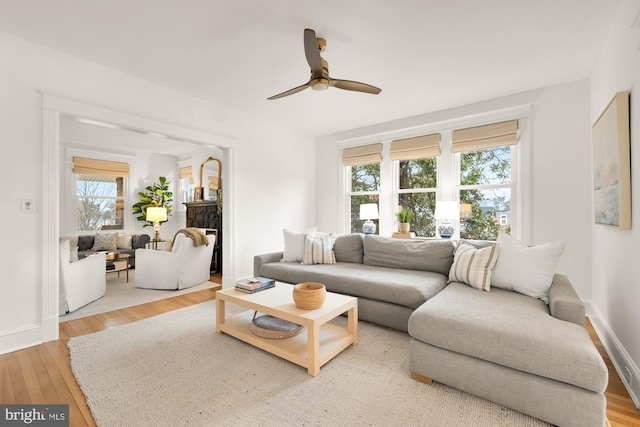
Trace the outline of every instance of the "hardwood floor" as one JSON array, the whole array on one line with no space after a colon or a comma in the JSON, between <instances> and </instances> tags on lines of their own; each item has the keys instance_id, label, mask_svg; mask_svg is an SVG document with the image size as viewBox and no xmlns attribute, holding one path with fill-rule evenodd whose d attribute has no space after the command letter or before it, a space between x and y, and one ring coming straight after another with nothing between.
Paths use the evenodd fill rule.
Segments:
<instances>
[{"instance_id":1,"label":"hardwood floor","mask_svg":"<svg viewBox=\"0 0 640 427\"><path fill-rule=\"evenodd\" d=\"M60 324L60 339L40 345L0 356L0 404L21 403L64 403L69 404L70 426L96 426L82 391L75 380L70 367L69 353L66 343L72 337L88 334L200 303L215 299L215 292L221 288L216 287L124 309L66 322ZM587 328L593 341L603 357L609 369L610 377L606 393L607 403L607 416L612 427L640 427L640 412L634 405L588 319ZM221 284L220 278L213 275L211 280Z\"/></svg>"}]
</instances>

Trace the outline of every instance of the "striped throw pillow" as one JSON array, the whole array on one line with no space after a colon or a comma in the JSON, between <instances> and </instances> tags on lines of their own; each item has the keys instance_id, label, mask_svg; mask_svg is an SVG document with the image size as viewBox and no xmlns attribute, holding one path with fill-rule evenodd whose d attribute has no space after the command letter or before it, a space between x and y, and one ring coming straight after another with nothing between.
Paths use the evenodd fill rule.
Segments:
<instances>
[{"instance_id":1,"label":"striped throw pillow","mask_svg":"<svg viewBox=\"0 0 640 427\"><path fill-rule=\"evenodd\" d=\"M456 251L454 257L454 261L449 273L449 282L455 281L465 283L475 288L490 291L490 286L492 270L495 265L498 258L499 244L479 249L470 244L465 242L461 242Z\"/></svg>"},{"instance_id":2,"label":"striped throw pillow","mask_svg":"<svg viewBox=\"0 0 640 427\"><path fill-rule=\"evenodd\" d=\"M332 247L333 247L332 237L331 234L320 237L314 237L307 235L305 238L305 243L303 264L336 264L335 257Z\"/></svg>"}]
</instances>

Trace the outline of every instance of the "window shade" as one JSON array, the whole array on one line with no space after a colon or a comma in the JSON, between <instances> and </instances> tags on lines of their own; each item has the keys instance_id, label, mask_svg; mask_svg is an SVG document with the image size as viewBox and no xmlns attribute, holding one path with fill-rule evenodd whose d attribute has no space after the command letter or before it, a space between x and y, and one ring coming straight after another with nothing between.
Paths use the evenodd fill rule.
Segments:
<instances>
[{"instance_id":1,"label":"window shade","mask_svg":"<svg viewBox=\"0 0 640 427\"><path fill-rule=\"evenodd\" d=\"M382 144L374 144L363 146L343 149L342 159L345 166L350 166L358 164L368 164L381 162L382 158L381 152L382 150Z\"/></svg>"},{"instance_id":2,"label":"window shade","mask_svg":"<svg viewBox=\"0 0 640 427\"><path fill-rule=\"evenodd\" d=\"M99 175L106 176L129 177L129 163L100 160L78 157L73 158L74 163L73 172L76 174Z\"/></svg>"},{"instance_id":3,"label":"window shade","mask_svg":"<svg viewBox=\"0 0 640 427\"><path fill-rule=\"evenodd\" d=\"M194 184L194 179L192 175L192 166L189 166L185 167L179 168L178 175L179 179L183 179L187 178L189 179L189 183Z\"/></svg>"},{"instance_id":4,"label":"window shade","mask_svg":"<svg viewBox=\"0 0 640 427\"><path fill-rule=\"evenodd\" d=\"M453 131L452 148L454 153L479 150L497 147L507 145L515 145L517 142L518 123L516 119L512 121L504 122Z\"/></svg>"},{"instance_id":5,"label":"window shade","mask_svg":"<svg viewBox=\"0 0 640 427\"><path fill-rule=\"evenodd\" d=\"M219 189L219 185L218 178L213 176L210 176L209 179L209 185L208 185L210 189Z\"/></svg>"},{"instance_id":6,"label":"window shade","mask_svg":"<svg viewBox=\"0 0 640 427\"><path fill-rule=\"evenodd\" d=\"M391 160L408 160L432 157L440 155L440 134L432 134L430 135L422 136L393 141L391 144Z\"/></svg>"}]
</instances>

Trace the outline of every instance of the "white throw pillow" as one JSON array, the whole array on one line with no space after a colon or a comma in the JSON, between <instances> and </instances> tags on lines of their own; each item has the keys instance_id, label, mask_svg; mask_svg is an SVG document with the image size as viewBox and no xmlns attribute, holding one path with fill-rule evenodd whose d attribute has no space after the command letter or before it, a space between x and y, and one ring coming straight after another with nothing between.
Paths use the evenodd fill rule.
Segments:
<instances>
[{"instance_id":1,"label":"white throw pillow","mask_svg":"<svg viewBox=\"0 0 640 427\"><path fill-rule=\"evenodd\" d=\"M449 273L449 282L455 281L467 284L474 288L486 291L490 291L492 271L498 258L499 244L493 245L479 249L470 244L462 241L455 252L454 261Z\"/></svg>"},{"instance_id":2,"label":"white throw pillow","mask_svg":"<svg viewBox=\"0 0 640 427\"><path fill-rule=\"evenodd\" d=\"M500 254L493 271L491 286L517 292L522 294L541 299L548 304L548 292L560 259L565 249L565 242L561 241L538 245L529 247L507 234L500 231L497 241L500 245Z\"/></svg>"},{"instance_id":3,"label":"white throw pillow","mask_svg":"<svg viewBox=\"0 0 640 427\"><path fill-rule=\"evenodd\" d=\"M117 237L117 233L107 235L101 234L95 234L94 244L92 248L93 251L116 251L117 249L116 243Z\"/></svg>"},{"instance_id":4,"label":"white throw pillow","mask_svg":"<svg viewBox=\"0 0 640 427\"><path fill-rule=\"evenodd\" d=\"M117 249L131 249L132 247L132 238L133 232L128 232L130 233L117 233L117 237L116 242Z\"/></svg>"},{"instance_id":5,"label":"white throw pillow","mask_svg":"<svg viewBox=\"0 0 640 427\"><path fill-rule=\"evenodd\" d=\"M317 227L313 227L302 233L296 232L286 229L283 230L284 240L284 244L283 257L281 261L286 262L302 262L304 258L305 238L307 235L315 237Z\"/></svg>"},{"instance_id":6,"label":"white throw pillow","mask_svg":"<svg viewBox=\"0 0 640 427\"><path fill-rule=\"evenodd\" d=\"M317 237L305 236L305 243L303 264L335 264L336 262L334 253L332 249L333 245L332 237L330 234L326 234L321 237Z\"/></svg>"}]
</instances>

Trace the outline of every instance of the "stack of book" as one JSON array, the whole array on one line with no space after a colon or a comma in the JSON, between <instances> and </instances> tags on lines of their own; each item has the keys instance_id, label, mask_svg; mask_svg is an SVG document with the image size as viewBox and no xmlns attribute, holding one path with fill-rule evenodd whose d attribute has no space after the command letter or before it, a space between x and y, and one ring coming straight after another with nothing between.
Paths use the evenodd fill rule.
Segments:
<instances>
[{"instance_id":1,"label":"stack of book","mask_svg":"<svg viewBox=\"0 0 640 427\"><path fill-rule=\"evenodd\" d=\"M275 281L276 280L262 277L254 277L246 279L240 280L236 282L235 289L247 293L253 293L261 291L267 289L275 287Z\"/></svg>"}]
</instances>

